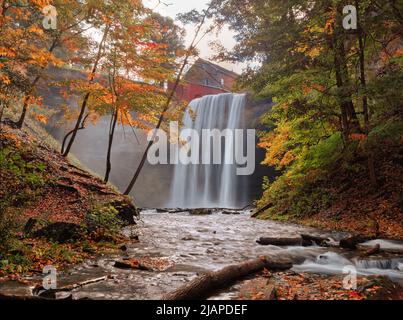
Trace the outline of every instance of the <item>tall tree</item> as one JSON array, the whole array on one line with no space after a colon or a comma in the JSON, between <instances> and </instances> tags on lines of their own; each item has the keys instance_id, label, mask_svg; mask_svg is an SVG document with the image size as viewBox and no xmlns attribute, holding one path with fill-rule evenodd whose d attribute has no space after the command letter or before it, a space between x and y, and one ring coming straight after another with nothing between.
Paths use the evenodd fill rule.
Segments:
<instances>
[{"instance_id":1,"label":"tall tree","mask_svg":"<svg viewBox=\"0 0 403 320\"><path fill-rule=\"evenodd\" d=\"M362 0L352 3L342 0L320 0L316 1L300 0L283 1L277 0L248 0L241 3L234 0L213 0L214 18L218 25L228 23L236 34L237 44L233 50L220 49L216 57L232 61L249 61L255 63L240 78L238 86L253 90L256 95L262 97L272 97L275 105L262 119L272 130L262 132L260 146L266 149L265 165L274 165L284 173L275 183L265 184L267 196L284 208L292 208L293 202L289 197L298 195L309 189L309 182L325 179L327 168L342 161L351 162L352 154L361 154L365 148L368 159L368 176L372 185L376 183L376 148L381 148L372 142L377 130L386 122L400 121L397 112L401 105L398 100L401 95L386 83L402 83L400 48L401 12L395 1ZM346 14L342 12L346 5L355 4L358 10L358 30L347 30L343 24ZM299 210L295 205L292 210Z\"/></svg>"},{"instance_id":2,"label":"tall tree","mask_svg":"<svg viewBox=\"0 0 403 320\"><path fill-rule=\"evenodd\" d=\"M191 43L186 51L182 64L178 72L177 71L176 79L167 97L162 111L159 117L158 122L154 130L155 130L154 137L149 142L142 156L140 163L131 180L124 194L129 195L138 179L146 161L149 151L153 145L157 130L161 128L165 117L171 106L171 102L173 101L176 91L181 80L182 76L191 56L195 54L195 50L198 43L205 35L211 31L211 27L203 31L203 27L205 26L205 22L210 13L209 11L211 7L210 5L208 9L204 10L201 14L194 10L183 16L183 20L196 23L197 27L196 27L194 36Z\"/></svg>"}]
</instances>

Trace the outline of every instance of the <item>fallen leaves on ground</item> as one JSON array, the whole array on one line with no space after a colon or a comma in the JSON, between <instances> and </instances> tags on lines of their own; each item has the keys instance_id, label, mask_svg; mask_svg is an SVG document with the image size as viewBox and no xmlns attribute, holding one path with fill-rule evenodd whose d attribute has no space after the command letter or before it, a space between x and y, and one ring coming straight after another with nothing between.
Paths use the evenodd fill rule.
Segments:
<instances>
[{"instance_id":1,"label":"fallen leaves on ground","mask_svg":"<svg viewBox=\"0 0 403 320\"><path fill-rule=\"evenodd\" d=\"M378 299L395 299L396 295L401 297L402 288L381 277L357 277L357 290L348 290L343 287L343 280L342 276L336 276L312 274L303 274L290 271L277 273L272 275L270 280L267 271L263 271L259 277L251 280L246 280L239 291L238 299L243 300L269 300L273 299L282 300L355 300ZM383 287L382 283L386 284ZM271 294L272 290L275 293Z\"/></svg>"}]
</instances>

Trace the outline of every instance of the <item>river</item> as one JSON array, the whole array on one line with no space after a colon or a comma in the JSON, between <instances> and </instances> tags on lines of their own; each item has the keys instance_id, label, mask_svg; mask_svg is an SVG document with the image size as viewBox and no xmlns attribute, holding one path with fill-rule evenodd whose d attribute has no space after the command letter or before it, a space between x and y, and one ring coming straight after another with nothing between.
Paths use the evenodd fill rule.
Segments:
<instances>
[{"instance_id":1,"label":"river","mask_svg":"<svg viewBox=\"0 0 403 320\"><path fill-rule=\"evenodd\" d=\"M354 257L354 253L335 248L309 247L296 247L282 248L274 246L261 246L255 242L260 236L287 237L295 237L302 233L330 237L335 243L346 234L335 232L327 232L291 224L251 219L248 211L228 215L217 212L211 215L195 216L188 213L158 213L154 210L144 210L137 226L124 229L127 235L134 233L139 236L140 242L127 245L127 251L120 255L99 257L61 273L58 278L58 286L108 275L108 280L88 285L73 291L73 298L108 299L156 299L182 285L199 274L206 271L215 270L231 264L255 258L262 255L271 256L293 257L299 263L293 267L295 271L333 274L342 273L345 265L356 265L358 274L385 274L397 282L403 283L403 256L383 257L376 257L366 261L360 261ZM164 271L125 270L114 267L115 261L126 258L140 259L145 257L160 258L170 264L170 268ZM212 297L212 299L232 299L236 297L239 283ZM381 246L403 249L403 242L380 241Z\"/></svg>"}]
</instances>

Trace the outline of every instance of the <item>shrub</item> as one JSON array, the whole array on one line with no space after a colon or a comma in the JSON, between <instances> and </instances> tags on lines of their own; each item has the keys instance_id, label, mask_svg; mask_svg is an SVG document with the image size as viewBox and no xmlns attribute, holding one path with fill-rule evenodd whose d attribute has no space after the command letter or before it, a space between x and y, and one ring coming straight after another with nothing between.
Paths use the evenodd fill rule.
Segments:
<instances>
[{"instance_id":1,"label":"shrub","mask_svg":"<svg viewBox=\"0 0 403 320\"><path fill-rule=\"evenodd\" d=\"M295 162L279 177L275 181L271 183L266 179L264 184L265 192L260 204L262 206L268 203L272 203L272 207L266 212L266 216L275 218L279 218L283 220L289 217L295 217L308 216L327 208L332 204L333 198L330 192L322 187L321 182L326 181L329 170L332 168L354 150L343 150L342 138L340 133L336 133L331 136L306 150L304 155Z\"/></svg>"},{"instance_id":2,"label":"shrub","mask_svg":"<svg viewBox=\"0 0 403 320\"><path fill-rule=\"evenodd\" d=\"M119 234L122 226L122 222L118 217L118 211L114 207L110 205L105 205L107 206L102 206L95 209L91 212L87 214L86 221L86 227L89 234L93 239L97 241L108 240L112 240L116 238Z\"/></svg>"},{"instance_id":3,"label":"shrub","mask_svg":"<svg viewBox=\"0 0 403 320\"><path fill-rule=\"evenodd\" d=\"M0 254L4 254L11 250L15 242L15 235L17 224L10 211L4 208L0 204Z\"/></svg>"},{"instance_id":4,"label":"shrub","mask_svg":"<svg viewBox=\"0 0 403 320\"><path fill-rule=\"evenodd\" d=\"M23 151L15 150L7 147L0 150L0 168L1 168L10 172L19 180L19 182L32 188L35 189L42 187L45 183L43 176L43 174L46 168L46 164L27 161L23 159Z\"/></svg>"}]
</instances>

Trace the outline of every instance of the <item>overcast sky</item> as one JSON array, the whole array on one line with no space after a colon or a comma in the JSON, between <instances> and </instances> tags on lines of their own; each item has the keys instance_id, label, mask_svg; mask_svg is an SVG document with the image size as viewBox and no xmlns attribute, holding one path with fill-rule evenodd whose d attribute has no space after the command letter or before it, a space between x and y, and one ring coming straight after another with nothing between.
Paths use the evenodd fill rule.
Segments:
<instances>
[{"instance_id":1,"label":"overcast sky","mask_svg":"<svg viewBox=\"0 0 403 320\"><path fill-rule=\"evenodd\" d=\"M207 8L208 0L161 0L164 2L159 4L159 0L143 0L143 2L148 8L153 8L162 15L171 17L175 20L177 13L184 13L192 10L193 9L201 10ZM200 57L206 59L211 60L214 53L209 47L208 43L213 40L219 40L224 47L231 49L235 43L232 32L227 29L221 31L218 37L211 35L204 38L198 46L200 53ZM218 63L218 64L230 70L241 73L243 65L225 63ZM194 35L194 26L185 26L187 34L186 40L186 44L189 45ZM170 5L165 5L164 3L168 4Z\"/></svg>"}]
</instances>

